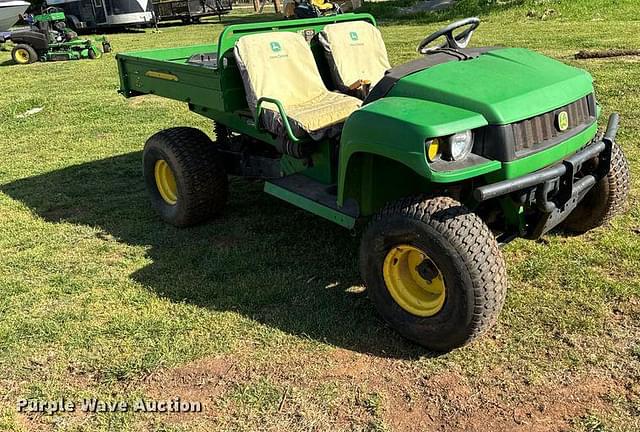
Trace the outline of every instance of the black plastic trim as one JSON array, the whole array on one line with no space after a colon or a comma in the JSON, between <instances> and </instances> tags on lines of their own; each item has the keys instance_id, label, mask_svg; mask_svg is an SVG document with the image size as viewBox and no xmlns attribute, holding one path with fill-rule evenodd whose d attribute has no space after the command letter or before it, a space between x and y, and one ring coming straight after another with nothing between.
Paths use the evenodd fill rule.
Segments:
<instances>
[{"instance_id":1,"label":"black plastic trim","mask_svg":"<svg viewBox=\"0 0 640 432\"><path fill-rule=\"evenodd\" d=\"M510 162L530 155L554 146L575 136L592 126L597 119L595 97L592 93L569 104L545 113L505 125L490 125L478 130L473 152L482 155L487 158L504 162ZM558 113L579 102L585 99L588 110L588 116L583 119L577 119L581 123L573 124L571 128L564 132L560 132L556 129L553 133L557 136L536 143L530 148L517 150L516 131L521 123L552 114L554 118Z\"/></svg>"},{"instance_id":2,"label":"black plastic trim","mask_svg":"<svg viewBox=\"0 0 640 432\"><path fill-rule=\"evenodd\" d=\"M398 66L388 70L385 75L371 90L362 104L365 105L386 96L399 80L414 73L442 64L454 61L463 61L476 58L485 53L498 49L497 47L484 47L480 48L470 48L455 50L440 50L432 53L410 62Z\"/></svg>"},{"instance_id":3,"label":"black plastic trim","mask_svg":"<svg viewBox=\"0 0 640 432\"><path fill-rule=\"evenodd\" d=\"M605 143L601 141L587 147L562 163L553 166L518 178L503 181L480 187L474 190L473 196L477 201L481 202L544 183L550 180L558 178L565 174L567 170L565 162L578 163L582 163L599 155L605 148Z\"/></svg>"},{"instance_id":4,"label":"black plastic trim","mask_svg":"<svg viewBox=\"0 0 640 432\"><path fill-rule=\"evenodd\" d=\"M571 171L572 177L576 170L575 167L579 167L586 161L599 156L606 151L611 151L611 144L615 138L618 129L619 117L617 114L612 114L609 121L607 132L602 140L595 142L558 164L524 176L487 185L476 188L473 192L474 199L479 202L484 201L543 184L550 181L558 179L564 175ZM608 172L609 167L605 170L601 169L598 173L599 177L605 176Z\"/></svg>"}]
</instances>

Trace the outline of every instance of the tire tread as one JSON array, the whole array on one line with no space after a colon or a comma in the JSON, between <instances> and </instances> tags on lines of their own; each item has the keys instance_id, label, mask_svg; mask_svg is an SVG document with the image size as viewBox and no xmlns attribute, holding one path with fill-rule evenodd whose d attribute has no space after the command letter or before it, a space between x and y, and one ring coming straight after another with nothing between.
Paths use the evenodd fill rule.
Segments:
<instances>
[{"instance_id":1,"label":"tire tread","mask_svg":"<svg viewBox=\"0 0 640 432\"><path fill-rule=\"evenodd\" d=\"M596 226L600 226L609 222L615 216L623 212L625 207L630 185L629 164L621 148L615 143L612 148L611 166L609 175L607 177L610 193L608 197L607 210L595 223Z\"/></svg>"},{"instance_id":2,"label":"tire tread","mask_svg":"<svg viewBox=\"0 0 640 432\"><path fill-rule=\"evenodd\" d=\"M185 184L180 199L183 206L183 217L174 222L177 226L189 226L204 222L222 212L228 197L228 179L221 159L208 136L200 130L188 127L175 127L160 131L149 138L145 147L156 146L173 155L178 162L180 173L174 173L181 176Z\"/></svg>"},{"instance_id":3,"label":"tire tread","mask_svg":"<svg viewBox=\"0 0 640 432\"><path fill-rule=\"evenodd\" d=\"M563 223L563 227L570 232L581 234L606 224L617 215L624 211L630 187L630 175L628 162L621 148L614 142L612 150L610 170L606 177L599 182ZM598 197L606 195L606 202L601 202Z\"/></svg>"},{"instance_id":4,"label":"tire tread","mask_svg":"<svg viewBox=\"0 0 640 432\"><path fill-rule=\"evenodd\" d=\"M502 254L493 234L481 219L457 201L448 197L443 196L427 199L423 197L409 197L388 204L372 220L371 224L378 223L388 218L402 216L420 221L433 227L453 245L463 259L472 281L475 301L472 319L468 326L466 343L474 339L495 324L502 308L507 292L507 274Z\"/></svg>"}]
</instances>

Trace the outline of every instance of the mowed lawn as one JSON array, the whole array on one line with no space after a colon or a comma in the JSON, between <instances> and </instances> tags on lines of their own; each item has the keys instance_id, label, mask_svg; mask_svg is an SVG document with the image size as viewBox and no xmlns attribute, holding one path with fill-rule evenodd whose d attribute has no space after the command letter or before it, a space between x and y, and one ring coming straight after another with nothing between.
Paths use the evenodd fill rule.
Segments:
<instances>
[{"instance_id":1,"label":"mowed lawn","mask_svg":"<svg viewBox=\"0 0 640 432\"><path fill-rule=\"evenodd\" d=\"M231 200L225 215L201 227L180 230L161 223L149 206L141 175L141 150L146 139L159 130L178 125L195 126L212 133L212 123L189 112L186 105L155 97L121 98L114 53L99 60L13 66L8 51L0 54L0 430L104 430L121 431L260 430L639 431L640 421L640 57L576 61L571 56L580 49L640 48L640 9L633 0L586 2L543 2L487 13L471 44L528 47L590 71L595 79L598 97L606 115L617 110L623 117L619 140L632 166L632 189L627 212L607 227L576 238L552 233L539 242L516 241L503 249L511 282L505 308L495 329L468 347L437 357L401 339L378 318L363 289L357 266L358 236L262 193L260 183L233 179ZM15 411L18 398L54 400L62 397L74 401L93 397L108 401L179 398L204 404L201 414L102 413L20 414ZM109 35L115 52L213 42L223 27L214 20L205 24ZM414 58L417 42L446 22L382 21L382 30L394 65ZM40 113L18 118L31 108L44 108Z\"/></svg>"}]
</instances>

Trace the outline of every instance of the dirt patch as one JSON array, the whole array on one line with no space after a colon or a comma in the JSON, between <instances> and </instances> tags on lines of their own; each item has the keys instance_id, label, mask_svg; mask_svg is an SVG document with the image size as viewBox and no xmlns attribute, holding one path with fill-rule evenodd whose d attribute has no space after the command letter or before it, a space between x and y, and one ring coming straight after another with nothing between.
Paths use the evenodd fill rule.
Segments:
<instances>
[{"instance_id":1,"label":"dirt patch","mask_svg":"<svg viewBox=\"0 0 640 432\"><path fill-rule=\"evenodd\" d=\"M567 376L560 382L530 385L510 372L495 371L485 378L471 380L454 370L422 377L395 360L373 358L336 349L334 360L337 365L326 372L324 378L347 380L352 385L374 390L382 396L383 405L378 412L379 417L393 430L412 431L436 430L441 431L529 431L538 432L563 431L570 428L572 420L593 411L599 412L608 411L604 398L611 393L624 393L624 386L610 378L593 375ZM353 412L344 412L345 416L353 418Z\"/></svg>"},{"instance_id":2,"label":"dirt patch","mask_svg":"<svg viewBox=\"0 0 640 432\"><path fill-rule=\"evenodd\" d=\"M333 354L333 360L334 366L328 370L324 376L327 378L350 379L355 380L362 380L367 374L371 366L371 361L367 362L367 356L361 355L357 355L345 349L336 349Z\"/></svg>"},{"instance_id":3,"label":"dirt patch","mask_svg":"<svg viewBox=\"0 0 640 432\"><path fill-rule=\"evenodd\" d=\"M158 100L158 98L153 95L140 95L135 97L127 99L129 106L133 107L137 107L147 103L152 103Z\"/></svg>"},{"instance_id":4,"label":"dirt patch","mask_svg":"<svg viewBox=\"0 0 640 432\"><path fill-rule=\"evenodd\" d=\"M601 411L607 409L602 398L617 386L612 380L586 377L576 378L562 384L529 386L522 384L503 386L499 379L489 380L483 384L470 384L466 378L454 372L446 372L434 376L426 381L423 391L412 398L411 403L407 403L406 398L395 395L388 401L385 418L389 424L402 430L479 431L563 431L570 427L572 420L591 411Z\"/></svg>"},{"instance_id":5,"label":"dirt patch","mask_svg":"<svg viewBox=\"0 0 640 432\"><path fill-rule=\"evenodd\" d=\"M564 376L560 379L539 384L529 384L511 371L496 370L482 377L467 377L457 370L449 370L433 374L423 371L413 362L375 357L337 348L325 356L307 354L290 358L275 358L269 363L251 361L250 356L204 359L173 369L157 372L146 379L142 388L149 399L166 399L177 396L184 400L202 401L205 408L203 415L215 421L232 418L241 419L245 415L232 404L224 405L233 386L242 386L259 379L266 379L297 397L280 403L279 409L261 414L275 425L303 425L304 416L312 415L321 429L347 429L379 423L398 431L519 431L548 432L569 430L574 419L592 412L604 413L610 409L605 397L612 393L625 394L624 385L607 376L601 376L596 373ZM335 385L339 390L333 399L316 398L315 392L328 383ZM168 422L178 422L197 418L192 415L176 414L165 417ZM287 426L275 426L274 430L286 430Z\"/></svg>"},{"instance_id":6,"label":"dirt patch","mask_svg":"<svg viewBox=\"0 0 640 432\"><path fill-rule=\"evenodd\" d=\"M208 358L189 363L177 368L159 371L146 378L144 388L147 399L164 400L179 398L183 401L200 402L203 408L202 413L207 416L212 414L212 408L215 400L221 396L226 386L225 379L232 375L235 364L231 359L223 358ZM182 420L193 418L193 413L175 413L174 417Z\"/></svg>"},{"instance_id":7,"label":"dirt patch","mask_svg":"<svg viewBox=\"0 0 640 432\"><path fill-rule=\"evenodd\" d=\"M322 378L345 380L356 386L372 389L383 396L384 403L378 414L392 430L411 431L435 430L442 431L531 431L536 432L563 431L571 427L572 420L590 412L602 412L608 409L604 399L610 393L625 393L624 386L611 378L594 374L565 377L561 380L544 384L530 385L510 372L494 371L486 377L470 379L455 371L448 371L429 376L418 378L415 370L407 369L405 364L392 360L369 357L337 349L334 355L337 366L327 371ZM347 418L352 417L354 412L342 412Z\"/></svg>"}]
</instances>

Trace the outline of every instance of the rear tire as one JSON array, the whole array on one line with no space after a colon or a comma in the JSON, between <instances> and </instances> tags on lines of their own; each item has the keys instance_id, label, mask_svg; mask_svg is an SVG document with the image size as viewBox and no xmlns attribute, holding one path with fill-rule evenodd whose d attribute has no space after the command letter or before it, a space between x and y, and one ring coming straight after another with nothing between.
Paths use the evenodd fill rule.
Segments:
<instances>
[{"instance_id":1,"label":"rear tire","mask_svg":"<svg viewBox=\"0 0 640 432\"><path fill-rule=\"evenodd\" d=\"M360 268L370 297L382 317L403 336L431 350L446 351L465 345L494 324L504 303L507 287L507 276L501 252L492 233L482 220L459 202L447 197L437 197L432 199L408 198L389 204L373 218L362 239L360 251ZM416 288L408 289L418 295L408 299L395 285L407 275L417 282ZM443 287L443 298L434 297L432 289L438 279ZM403 250L418 251L418 257L414 256L402 261ZM416 279L416 273L422 280Z\"/></svg>"},{"instance_id":2,"label":"rear tire","mask_svg":"<svg viewBox=\"0 0 640 432\"><path fill-rule=\"evenodd\" d=\"M615 216L623 211L629 191L630 175L628 162L622 150L617 144L613 142L610 172L593 187L563 223L563 228L574 233L581 234L608 223Z\"/></svg>"},{"instance_id":3,"label":"rear tire","mask_svg":"<svg viewBox=\"0 0 640 432\"><path fill-rule=\"evenodd\" d=\"M149 138L145 145L143 156L144 176L152 204L163 220L178 227L192 226L204 222L221 213L226 205L228 194L228 179L222 162L213 143L206 134L199 130L186 127L177 127L161 131Z\"/></svg>"},{"instance_id":4,"label":"rear tire","mask_svg":"<svg viewBox=\"0 0 640 432\"><path fill-rule=\"evenodd\" d=\"M38 59L38 55L34 48L29 45L25 44L18 44L12 49L12 53L11 53L13 61L18 64L28 64L35 63Z\"/></svg>"}]
</instances>

